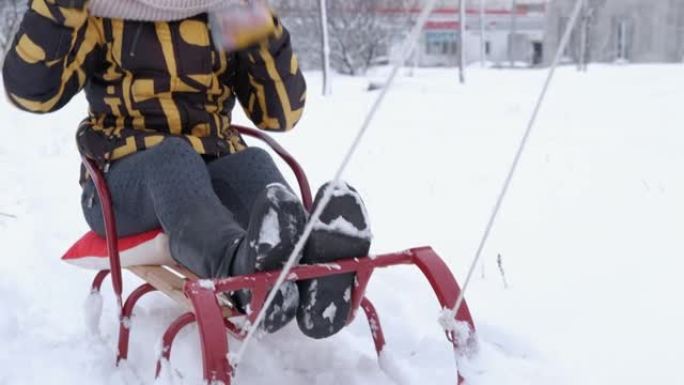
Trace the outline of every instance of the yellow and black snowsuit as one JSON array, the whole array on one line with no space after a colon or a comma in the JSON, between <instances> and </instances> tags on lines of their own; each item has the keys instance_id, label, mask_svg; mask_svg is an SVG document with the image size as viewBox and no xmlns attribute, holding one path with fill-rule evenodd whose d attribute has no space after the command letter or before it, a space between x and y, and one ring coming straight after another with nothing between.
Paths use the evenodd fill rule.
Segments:
<instances>
[{"instance_id":1,"label":"yellow and black snowsuit","mask_svg":"<svg viewBox=\"0 0 684 385\"><path fill-rule=\"evenodd\" d=\"M199 154L219 156L239 151L246 146L238 134L230 128L231 112L237 98L253 122L261 129L279 131L291 129L301 117L305 101L305 82L290 44L289 33L276 21L276 32L266 40L238 52L226 53L214 47L206 14L174 22L141 22L106 19L89 15L84 0L32 0L4 64L3 77L7 94L13 103L27 111L42 113L58 110L83 88L90 106L89 115L79 127L77 138L79 150L103 164L155 145L170 135L186 139Z\"/></svg>"}]
</instances>

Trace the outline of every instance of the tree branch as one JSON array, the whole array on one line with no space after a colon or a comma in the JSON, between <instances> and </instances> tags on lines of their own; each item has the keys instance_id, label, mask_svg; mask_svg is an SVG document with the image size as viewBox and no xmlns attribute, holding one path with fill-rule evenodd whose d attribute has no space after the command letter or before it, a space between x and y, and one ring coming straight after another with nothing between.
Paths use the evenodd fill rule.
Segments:
<instances>
[{"instance_id":1,"label":"tree branch","mask_svg":"<svg viewBox=\"0 0 684 385\"><path fill-rule=\"evenodd\" d=\"M508 290L509 285L508 284L503 266L503 263L501 254L498 254L497 259L497 263L503 282L504 288Z\"/></svg>"}]
</instances>

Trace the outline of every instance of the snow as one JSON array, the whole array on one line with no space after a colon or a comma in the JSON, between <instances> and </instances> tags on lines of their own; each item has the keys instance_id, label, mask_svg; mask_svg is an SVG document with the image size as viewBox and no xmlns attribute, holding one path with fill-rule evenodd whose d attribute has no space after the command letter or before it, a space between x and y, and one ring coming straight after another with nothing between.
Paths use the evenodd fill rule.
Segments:
<instances>
[{"instance_id":1,"label":"snow","mask_svg":"<svg viewBox=\"0 0 684 385\"><path fill-rule=\"evenodd\" d=\"M467 354L471 353L477 349L477 346L474 342L474 338L473 331L468 323L463 321L459 321L455 319L455 314L452 309L443 309L439 317L438 321L442 328L446 332L453 333L455 341L457 341L457 345L459 348L458 354Z\"/></svg>"},{"instance_id":2,"label":"snow","mask_svg":"<svg viewBox=\"0 0 684 385\"><path fill-rule=\"evenodd\" d=\"M410 377L410 376L397 361L393 354L389 350L385 349L378 355L378 363L382 371L398 385L407 385L420 383Z\"/></svg>"},{"instance_id":3,"label":"snow","mask_svg":"<svg viewBox=\"0 0 684 385\"><path fill-rule=\"evenodd\" d=\"M359 238L364 239L371 239L371 234L370 230L367 226L365 229L359 229L353 225L350 221L346 220L343 216L339 216L328 223L325 223L319 220L314 226L314 230L320 230L339 233L347 235L351 237Z\"/></svg>"},{"instance_id":4,"label":"snow","mask_svg":"<svg viewBox=\"0 0 684 385\"><path fill-rule=\"evenodd\" d=\"M281 294L284 299L283 308L288 309L292 308L297 305L295 303L297 296L293 293L296 289L296 285L281 285L279 289Z\"/></svg>"},{"instance_id":5,"label":"snow","mask_svg":"<svg viewBox=\"0 0 684 385\"><path fill-rule=\"evenodd\" d=\"M278 220L278 216L275 210L271 208L266 215L263 220L262 226L260 228L259 240L259 244L267 244L272 248L276 246L280 243L280 228Z\"/></svg>"},{"instance_id":6,"label":"snow","mask_svg":"<svg viewBox=\"0 0 684 385\"><path fill-rule=\"evenodd\" d=\"M298 197L289 192L286 187L283 191L283 189L273 189L269 187L276 186L283 187L282 183L271 183L266 186L267 190L268 188L267 195L267 199L273 203L276 204L281 201L297 201ZM248 125L249 123L244 122ZM279 193L276 195L277 191Z\"/></svg>"},{"instance_id":7,"label":"snow","mask_svg":"<svg viewBox=\"0 0 684 385\"><path fill-rule=\"evenodd\" d=\"M87 297L84 304L84 318L88 332L92 335L99 335L100 331L99 326L102 315L103 303L102 296L99 291L93 289Z\"/></svg>"},{"instance_id":8,"label":"snow","mask_svg":"<svg viewBox=\"0 0 684 385\"><path fill-rule=\"evenodd\" d=\"M323 318L328 319L328 320L331 324L334 322L335 316L337 312L337 308L335 304L331 302L328 307L324 310L322 314Z\"/></svg>"},{"instance_id":9,"label":"snow","mask_svg":"<svg viewBox=\"0 0 684 385\"><path fill-rule=\"evenodd\" d=\"M520 166L466 298L477 324L478 352L458 360L469 385L684 384L679 364L684 354L684 312L681 305L684 214L684 135L680 109L684 94L684 67L677 65L644 66L592 66L586 75L569 68L560 68ZM93 273L61 263L59 257L87 228L80 211L77 153L73 135L87 108L81 95L61 111L49 117L22 113L0 100L3 133L0 148L0 212L14 216L0 215L0 277L0 385L64 384L123 385L152 384L158 343L164 328L184 311L158 293L145 296L131 319L132 343L128 361L117 369L114 364L118 323L109 281L104 282L100 333L91 335L84 319L83 301L88 295ZM546 72L539 70L499 70L471 68L466 86L460 86L454 69L417 69L412 77L401 76L344 176L359 192L368 206L374 238L372 252L376 254L429 244L445 259L458 279L463 279ZM363 314L335 337L320 341L304 338L294 324L251 345L237 372L235 384L395 384L378 364ZM382 366L402 369L398 380L413 384L455 384L454 356L438 322L441 312L425 279L417 271L404 267L376 272L367 293L378 310L393 358ZM304 165L314 188L331 179L376 93L365 91L368 78L333 77L333 97L320 98L320 73L309 73L309 100L303 120L293 132L275 137ZM177 337L165 384L201 384L201 356L196 327L187 327ZM124 289L129 293L140 281L125 273ZM496 260L500 253L509 288L504 288ZM369 77L382 78L384 69ZM240 344L231 340L231 350Z\"/></svg>"},{"instance_id":10,"label":"snow","mask_svg":"<svg viewBox=\"0 0 684 385\"><path fill-rule=\"evenodd\" d=\"M372 236L371 230L369 224L370 223L368 214L365 205L358 193L351 189L349 185L342 181L333 187L331 194L334 197L350 196L354 198L357 204L361 209L365 226L362 230L358 228L353 224L342 216L340 216L326 223L319 219L314 225L314 230L319 230L342 233L351 237L371 240Z\"/></svg>"},{"instance_id":11,"label":"snow","mask_svg":"<svg viewBox=\"0 0 684 385\"><path fill-rule=\"evenodd\" d=\"M211 290L215 290L215 286L213 281L208 279L202 279L204 280L199 280L199 286L204 289Z\"/></svg>"},{"instance_id":12,"label":"snow","mask_svg":"<svg viewBox=\"0 0 684 385\"><path fill-rule=\"evenodd\" d=\"M327 268L329 270L341 270L341 265L337 263L317 263L316 265L318 266Z\"/></svg>"}]
</instances>

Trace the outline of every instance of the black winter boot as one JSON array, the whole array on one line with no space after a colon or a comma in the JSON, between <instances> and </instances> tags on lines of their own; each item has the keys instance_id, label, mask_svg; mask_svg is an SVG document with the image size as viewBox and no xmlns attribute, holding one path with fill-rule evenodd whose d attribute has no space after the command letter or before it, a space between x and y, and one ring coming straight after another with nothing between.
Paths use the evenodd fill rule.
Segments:
<instances>
[{"instance_id":1,"label":"black winter boot","mask_svg":"<svg viewBox=\"0 0 684 385\"><path fill-rule=\"evenodd\" d=\"M232 263L231 275L235 276L251 274L255 272L274 270L282 268L302 233L306 222L306 214L297 197L284 186L280 184L270 184L256 200L252 209L247 233L238 248ZM296 284L288 280L280 288L273 302L267 311L262 327L269 333L275 332L291 321L296 313L299 295ZM239 307L247 313L251 310L248 308L251 298L251 292L244 290L235 293L234 298Z\"/></svg>"},{"instance_id":2,"label":"black winter boot","mask_svg":"<svg viewBox=\"0 0 684 385\"><path fill-rule=\"evenodd\" d=\"M370 246L371 233L364 204L356 190L343 183L336 187L330 200L307 242L301 262L307 264L328 263L336 260L367 256ZM297 318L299 327L304 334L310 337L320 339L333 335L345 326L350 314L352 293L355 276L353 272L324 278L298 282L300 297ZM314 202L314 210L322 198L328 183L319 189Z\"/></svg>"}]
</instances>

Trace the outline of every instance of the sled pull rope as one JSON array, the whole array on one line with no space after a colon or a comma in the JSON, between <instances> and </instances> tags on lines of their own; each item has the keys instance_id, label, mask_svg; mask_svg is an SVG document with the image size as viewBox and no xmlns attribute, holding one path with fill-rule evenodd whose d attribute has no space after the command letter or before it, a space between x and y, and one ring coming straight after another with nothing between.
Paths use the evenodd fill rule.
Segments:
<instances>
[{"instance_id":1,"label":"sled pull rope","mask_svg":"<svg viewBox=\"0 0 684 385\"><path fill-rule=\"evenodd\" d=\"M384 86L375 100L355 138L343 159L332 181L327 187L321 200L308 221L302 235L296 244L280 274L255 320L251 325L237 353L228 358L234 369L240 362L258 327L265 317L265 313L274 299L280 287L283 283L294 265L296 257L301 253L306 242L312 233L314 225L319 219L330 200L335 189L341 182L341 178L348 165L360 144L376 114L385 98L399 71L415 47L421 32L427 21L428 17L436 5L437 0L429 0L424 7L405 42L399 59L395 62Z\"/></svg>"},{"instance_id":2,"label":"sled pull rope","mask_svg":"<svg viewBox=\"0 0 684 385\"><path fill-rule=\"evenodd\" d=\"M529 137L534 126L559 63L563 52L564 52L579 15L583 0L577 0L570 19L567 25L544 84L517 151L509 170L491 214L479 244L460 293L454 306L450 311L454 316L458 311L463 302L465 293L473 275L475 269L481 257L482 252L492 229L501 207L502 203L506 196L522 155L526 147Z\"/></svg>"}]
</instances>

